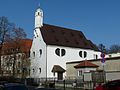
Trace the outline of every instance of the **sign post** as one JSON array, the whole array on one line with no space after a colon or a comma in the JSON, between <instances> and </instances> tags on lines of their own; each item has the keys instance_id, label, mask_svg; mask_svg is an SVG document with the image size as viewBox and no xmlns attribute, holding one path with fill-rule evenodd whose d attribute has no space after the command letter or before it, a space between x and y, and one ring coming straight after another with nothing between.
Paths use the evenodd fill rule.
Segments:
<instances>
[{"instance_id":1,"label":"sign post","mask_svg":"<svg viewBox=\"0 0 120 90\"><path fill-rule=\"evenodd\" d=\"M102 57L101 62L104 67L105 61L105 54L103 53L101 53L101 59Z\"/></svg>"},{"instance_id":2,"label":"sign post","mask_svg":"<svg viewBox=\"0 0 120 90\"><path fill-rule=\"evenodd\" d=\"M105 84L105 78L106 80L105 76L106 77L104 65L105 65L105 60L106 62L105 58L105 54L103 53L101 53L101 59L102 57L101 61L103 68L103 76L104 82Z\"/></svg>"}]
</instances>

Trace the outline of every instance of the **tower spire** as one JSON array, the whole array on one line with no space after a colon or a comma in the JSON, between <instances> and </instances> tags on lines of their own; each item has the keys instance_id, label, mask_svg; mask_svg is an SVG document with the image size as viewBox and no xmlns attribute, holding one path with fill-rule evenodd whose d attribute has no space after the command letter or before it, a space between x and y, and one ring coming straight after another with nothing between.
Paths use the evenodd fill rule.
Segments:
<instances>
[{"instance_id":1,"label":"tower spire","mask_svg":"<svg viewBox=\"0 0 120 90\"><path fill-rule=\"evenodd\" d=\"M38 8L40 8L40 3L38 3Z\"/></svg>"},{"instance_id":2,"label":"tower spire","mask_svg":"<svg viewBox=\"0 0 120 90\"><path fill-rule=\"evenodd\" d=\"M35 28L42 27L43 25L43 12L40 8L40 4L39 2L38 7L35 13Z\"/></svg>"}]
</instances>

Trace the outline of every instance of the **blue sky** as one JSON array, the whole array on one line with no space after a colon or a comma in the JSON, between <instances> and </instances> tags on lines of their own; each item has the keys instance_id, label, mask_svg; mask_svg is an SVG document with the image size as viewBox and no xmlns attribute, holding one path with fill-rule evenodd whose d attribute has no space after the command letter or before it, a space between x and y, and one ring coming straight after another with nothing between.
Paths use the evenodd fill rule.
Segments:
<instances>
[{"instance_id":1,"label":"blue sky","mask_svg":"<svg viewBox=\"0 0 120 90\"><path fill-rule=\"evenodd\" d=\"M33 34L34 24L34 13L39 3L41 8L44 12L44 23L55 25L68 28L79 30L83 32L87 38L94 42L95 44L99 44L102 43L107 47L108 47L113 44L120 44L120 0L0 0L0 16L4 16L8 17L9 21L15 23L18 27L22 27L26 32L28 37L31 38L32 38Z\"/></svg>"}]
</instances>

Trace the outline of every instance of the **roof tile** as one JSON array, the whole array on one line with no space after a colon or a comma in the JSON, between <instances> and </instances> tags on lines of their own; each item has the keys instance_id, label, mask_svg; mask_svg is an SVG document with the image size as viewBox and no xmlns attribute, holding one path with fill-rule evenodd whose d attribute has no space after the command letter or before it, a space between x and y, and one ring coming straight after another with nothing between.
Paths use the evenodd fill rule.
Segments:
<instances>
[{"instance_id":1,"label":"roof tile","mask_svg":"<svg viewBox=\"0 0 120 90\"><path fill-rule=\"evenodd\" d=\"M7 52L9 49L9 51L16 48L18 49L19 47L20 51L20 52L24 52L25 53L29 52L32 44L32 40L30 39L20 39L19 41L19 45L15 44L17 43L12 42L8 42L3 44L2 49L2 54L8 54L12 52Z\"/></svg>"},{"instance_id":2,"label":"roof tile","mask_svg":"<svg viewBox=\"0 0 120 90\"><path fill-rule=\"evenodd\" d=\"M53 45L64 46L69 47L82 48L87 49L98 50L98 49L91 41L87 40L83 33L80 31L69 29L61 27L50 25L46 24L45 23L41 29L40 27L41 32L43 36L43 38L46 44L49 45Z\"/></svg>"},{"instance_id":3,"label":"roof tile","mask_svg":"<svg viewBox=\"0 0 120 90\"><path fill-rule=\"evenodd\" d=\"M75 68L79 68L92 67L98 67L98 65L94 64L89 61L86 60L82 62L75 66L73 67Z\"/></svg>"}]
</instances>

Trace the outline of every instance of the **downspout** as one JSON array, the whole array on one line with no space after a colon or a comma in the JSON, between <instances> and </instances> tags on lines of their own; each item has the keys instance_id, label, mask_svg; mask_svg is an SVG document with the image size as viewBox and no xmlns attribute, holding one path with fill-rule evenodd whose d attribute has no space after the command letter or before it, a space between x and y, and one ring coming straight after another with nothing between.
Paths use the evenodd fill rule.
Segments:
<instances>
[{"instance_id":1,"label":"downspout","mask_svg":"<svg viewBox=\"0 0 120 90\"><path fill-rule=\"evenodd\" d=\"M46 45L46 83L47 81L47 43Z\"/></svg>"}]
</instances>

